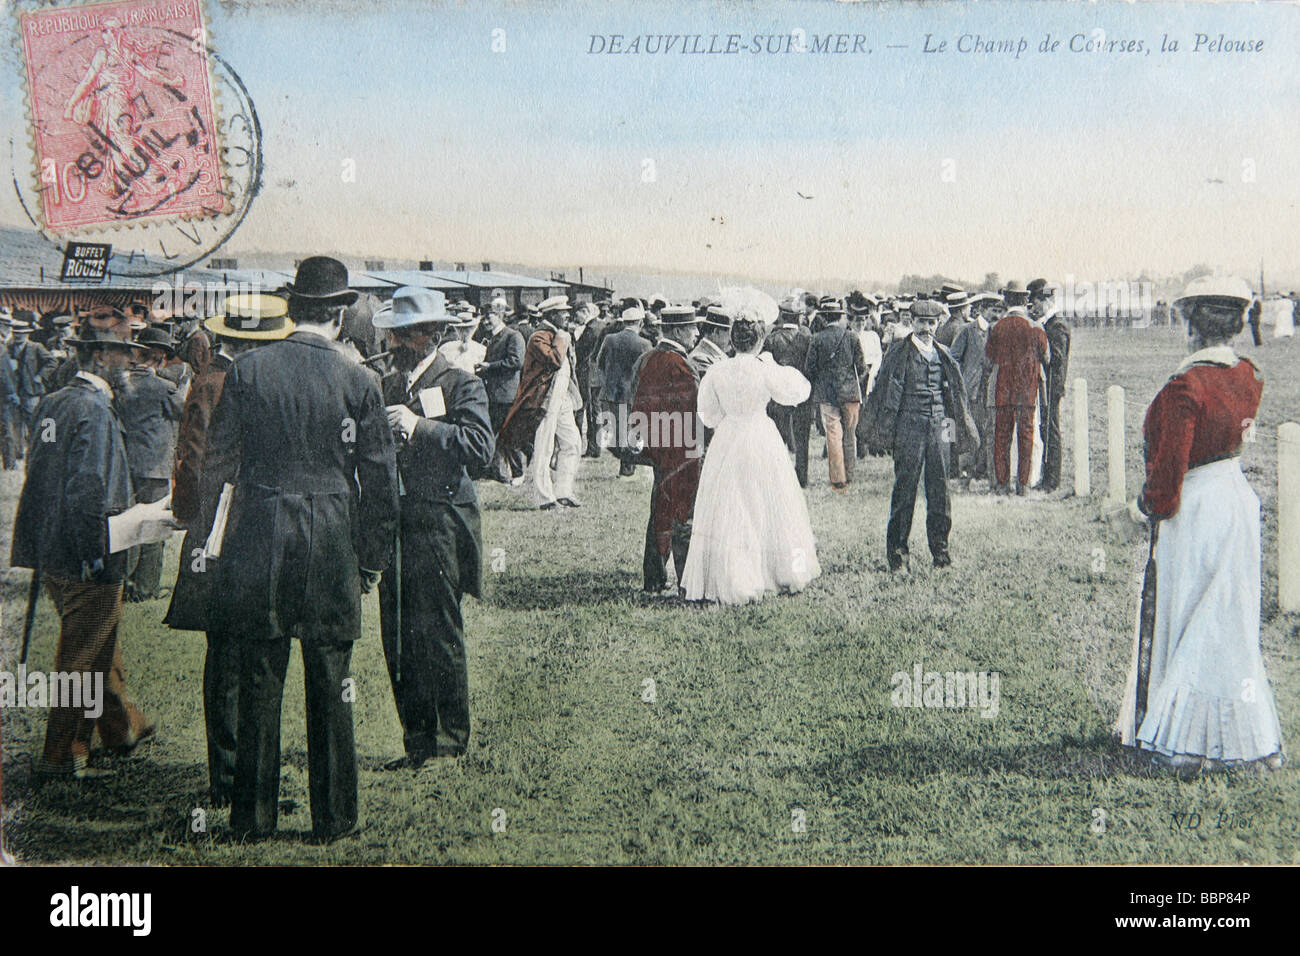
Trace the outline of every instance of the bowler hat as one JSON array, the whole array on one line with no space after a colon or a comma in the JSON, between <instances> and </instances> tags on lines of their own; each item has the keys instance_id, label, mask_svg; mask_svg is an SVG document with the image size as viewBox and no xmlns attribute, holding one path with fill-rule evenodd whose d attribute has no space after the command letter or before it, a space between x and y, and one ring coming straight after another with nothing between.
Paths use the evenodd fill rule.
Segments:
<instances>
[{"instance_id":1,"label":"bowler hat","mask_svg":"<svg viewBox=\"0 0 1300 956\"><path fill-rule=\"evenodd\" d=\"M338 260L323 256L315 256L303 260L297 270L294 281L284 287L291 300L296 299L317 303L348 306L355 302L359 293L348 288L348 272L346 266Z\"/></svg>"},{"instance_id":2,"label":"bowler hat","mask_svg":"<svg viewBox=\"0 0 1300 956\"><path fill-rule=\"evenodd\" d=\"M282 340L294 331L296 325L287 316L288 304L283 297L262 293L227 295L222 314L210 317L203 324L206 329L221 337L263 341Z\"/></svg>"},{"instance_id":3,"label":"bowler hat","mask_svg":"<svg viewBox=\"0 0 1300 956\"><path fill-rule=\"evenodd\" d=\"M395 291L389 303L379 310L371 320L375 329L397 329L434 322L452 323L457 321L457 317L447 311L445 294L436 290L414 287L401 287Z\"/></svg>"},{"instance_id":4,"label":"bowler hat","mask_svg":"<svg viewBox=\"0 0 1300 956\"><path fill-rule=\"evenodd\" d=\"M1022 281L1013 279L1009 281L1003 291L1005 294L1016 295L1028 295L1028 290Z\"/></svg>"},{"instance_id":5,"label":"bowler hat","mask_svg":"<svg viewBox=\"0 0 1300 956\"><path fill-rule=\"evenodd\" d=\"M140 349L151 349L156 348L164 351L170 356L175 354L175 350L170 333L166 329L161 327L152 326L140 331L132 343L136 347Z\"/></svg>"}]
</instances>

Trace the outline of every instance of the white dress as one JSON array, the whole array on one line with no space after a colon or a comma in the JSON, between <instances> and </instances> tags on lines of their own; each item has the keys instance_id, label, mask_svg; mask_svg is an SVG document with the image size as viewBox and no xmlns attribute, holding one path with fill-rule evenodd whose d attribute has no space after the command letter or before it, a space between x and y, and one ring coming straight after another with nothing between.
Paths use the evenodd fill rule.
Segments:
<instances>
[{"instance_id":1,"label":"white dress","mask_svg":"<svg viewBox=\"0 0 1300 956\"><path fill-rule=\"evenodd\" d=\"M741 604L760 599L766 591L799 591L820 573L806 502L786 448L766 409L769 400L792 407L810 395L810 382L797 370L747 353L713 364L700 383L697 410L702 424L715 430L702 466L683 581L686 599Z\"/></svg>"}]
</instances>

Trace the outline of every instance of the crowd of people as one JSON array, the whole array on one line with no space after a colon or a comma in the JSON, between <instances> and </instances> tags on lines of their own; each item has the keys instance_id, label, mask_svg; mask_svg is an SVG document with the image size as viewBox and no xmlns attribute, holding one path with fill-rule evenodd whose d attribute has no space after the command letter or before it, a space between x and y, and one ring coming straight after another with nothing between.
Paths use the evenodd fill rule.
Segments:
<instances>
[{"instance_id":1,"label":"crowd of people","mask_svg":"<svg viewBox=\"0 0 1300 956\"><path fill-rule=\"evenodd\" d=\"M613 454L621 477L649 467L653 476L642 563L645 592L734 605L804 589L821 571L805 498L813 425L824 435L829 487L846 495L864 455L892 455L894 476L883 552L890 571L907 568L914 502L924 479L927 541L934 567L948 568L953 488L1042 497L1060 487L1060 406L1068 370L1071 331L1045 278L972 294L953 285L915 296L817 295L797 290L778 303L750 289L675 304L660 296L571 304L565 295L514 308L500 289L480 311L427 288L399 288L358 333L347 317L357 299L341 261L313 256L279 293L228 296L220 313L199 319L100 305L64 324L52 349L33 341L34 314L6 316L10 341L1 379L6 467L27 458L10 563L38 573L62 620L56 668L106 674L107 705L96 720L73 707L52 707L37 777L87 780L107 771L89 762L94 731L109 751L126 755L157 731L128 699L118 636L123 601L168 598L167 625L207 634L203 692L211 803L230 806L234 834L260 839L276 831L280 770L280 713L291 638L300 638L304 662L313 838L329 843L358 826L356 762L348 685L363 596L377 587L383 646L406 751L388 767L402 770L465 753L471 732L462 596L481 594L482 536L476 480L503 482L551 514L580 507L579 460ZM1258 506L1234 459L1263 389L1256 370L1226 344L1241 328L1250 292L1209 286L1180 299L1195 349L1147 415L1148 479L1140 505L1165 532L1153 554L1167 581L1138 645L1121 732L1128 743L1172 761L1280 761L1280 733L1258 646ZM173 521L185 531L174 589L161 586L162 542L115 550L106 518L168 497ZM1212 545L1225 571L1215 575L1187 561ZM1240 679L1254 681L1251 702L1224 704ZM1203 614L1195 595L1212 590L1220 610Z\"/></svg>"}]
</instances>

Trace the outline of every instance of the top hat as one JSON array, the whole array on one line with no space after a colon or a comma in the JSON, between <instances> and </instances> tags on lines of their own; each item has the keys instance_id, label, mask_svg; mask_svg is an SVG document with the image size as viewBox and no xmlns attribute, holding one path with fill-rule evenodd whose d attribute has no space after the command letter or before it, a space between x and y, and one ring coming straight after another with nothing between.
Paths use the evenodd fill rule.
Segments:
<instances>
[{"instance_id":1,"label":"top hat","mask_svg":"<svg viewBox=\"0 0 1300 956\"><path fill-rule=\"evenodd\" d=\"M694 308L689 305L667 305L660 311L660 320L664 326L672 327L696 324L703 321L696 313Z\"/></svg>"},{"instance_id":2,"label":"top hat","mask_svg":"<svg viewBox=\"0 0 1300 956\"><path fill-rule=\"evenodd\" d=\"M343 263L330 257L316 256L305 259L300 263L293 282L285 285L284 290L291 300L298 299L308 302L346 306L355 303L359 293L348 288L348 271Z\"/></svg>"},{"instance_id":3,"label":"top hat","mask_svg":"<svg viewBox=\"0 0 1300 956\"><path fill-rule=\"evenodd\" d=\"M422 324L438 322L447 323L457 322L457 317L448 312L444 293L434 290L408 286L399 288L394 292L390 302L376 313L371 321L375 329L399 329Z\"/></svg>"},{"instance_id":4,"label":"top hat","mask_svg":"<svg viewBox=\"0 0 1300 956\"><path fill-rule=\"evenodd\" d=\"M262 293L230 295L226 298L223 313L209 318L203 323L205 328L221 337L265 341L279 340L284 338L294 331L295 325L287 316L288 304L283 297Z\"/></svg>"}]
</instances>

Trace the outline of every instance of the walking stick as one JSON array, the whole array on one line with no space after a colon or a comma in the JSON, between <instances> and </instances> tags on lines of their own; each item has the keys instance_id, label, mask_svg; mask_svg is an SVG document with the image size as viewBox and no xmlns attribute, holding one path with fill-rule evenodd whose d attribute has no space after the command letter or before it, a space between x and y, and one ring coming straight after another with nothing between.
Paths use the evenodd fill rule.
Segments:
<instances>
[{"instance_id":1,"label":"walking stick","mask_svg":"<svg viewBox=\"0 0 1300 956\"><path fill-rule=\"evenodd\" d=\"M27 660L31 637L41 586L41 578L40 571L34 569L32 572L27 601L20 654L20 664L25 664Z\"/></svg>"},{"instance_id":2,"label":"walking stick","mask_svg":"<svg viewBox=\"0 0 1300 956\"><path fill-rule=\"evenodd\" d=\"M1134 746L1138 746L1138 733L1147 711L1153 638L1155 629L1157 586L1157 570L1155 551L1158 538L1159 520L1151 520L1148 560L1144 572L1139 619L1138 652L1134 717Z\"/></svg>"}]
</instances>

